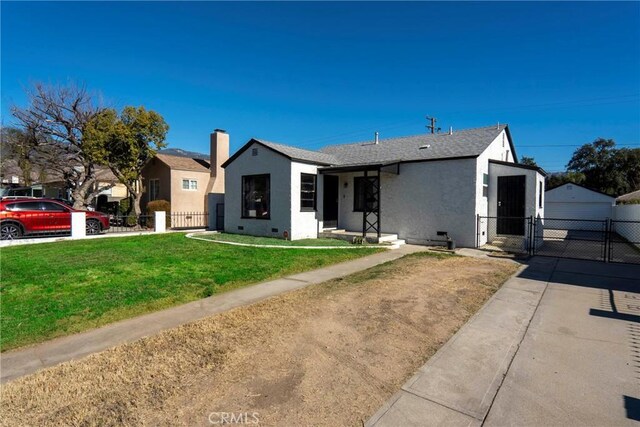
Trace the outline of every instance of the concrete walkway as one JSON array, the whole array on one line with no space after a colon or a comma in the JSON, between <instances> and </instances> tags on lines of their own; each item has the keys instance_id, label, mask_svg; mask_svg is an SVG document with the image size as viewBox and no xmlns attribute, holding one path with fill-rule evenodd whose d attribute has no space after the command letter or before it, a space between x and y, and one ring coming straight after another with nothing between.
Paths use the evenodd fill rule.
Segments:
<instances>
[{"instance_id":1,"label":"concrete walkway","mask_svg":"<svg viewBox=\"0 0 640 427\"><path fill-rule=\"evenodd\" d=\"M403 245L399 249L391 250L319 269L249 286L186 304L114 323L94 330L56 339L25 348L0 354L0 383L67 361L81 358L87 355L124 343L157 333L161 331L198 320L230 309L249 304L290 291L361 271L386 262L398 259L407 254L425 250L423 246Z\"/></svg>"},{"instance_id":2,"label":"concrete walkway","mask_svg":"<svg viewBox=\"0 0 640 427\"><path fill-rule=\"evenodd\" d=\"M367 422L368 426L501 425L638 425L640 412L640 266L537 257L506 283L470 321L453 337Z\"/></svg>"}]
</instances>

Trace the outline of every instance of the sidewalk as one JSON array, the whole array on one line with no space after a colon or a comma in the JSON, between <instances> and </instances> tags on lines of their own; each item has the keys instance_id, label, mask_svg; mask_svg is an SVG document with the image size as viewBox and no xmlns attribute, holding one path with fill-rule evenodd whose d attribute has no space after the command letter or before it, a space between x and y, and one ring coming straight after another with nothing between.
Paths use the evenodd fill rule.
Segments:
<instances>
[{"instance_id":1,"label":"sidewalk","mask_svg":"<svg viewBox=\"0 0 640 427\"><path fill-rule=\"evenodd\" d=\"M599 262L567 260L537 257L533 259L502 287L472 319L462 328L367 422L366 426L500 425L631 425L640 420L640 393L636 368L640 362L637 350L640 316L640 266L606 264Z\"/></svg>"},{"instance_id":2,"label":"sidewalk","mask_svg":"<svg viewBox=\"0 0 640 427\"><path fill-rule=\"evenodd\" d=\"M63 362L83 357L123 343L130 342L149 335L241 306L246 305L299 288L352 274L401 257L410 253L426 250L423 246L403 245L399 249L391 250L323 268L249 286L179 306L114 323L94 330L56 339L32 346L0 354L0 384L8 381Z\"/></svg>"}]
</instances>

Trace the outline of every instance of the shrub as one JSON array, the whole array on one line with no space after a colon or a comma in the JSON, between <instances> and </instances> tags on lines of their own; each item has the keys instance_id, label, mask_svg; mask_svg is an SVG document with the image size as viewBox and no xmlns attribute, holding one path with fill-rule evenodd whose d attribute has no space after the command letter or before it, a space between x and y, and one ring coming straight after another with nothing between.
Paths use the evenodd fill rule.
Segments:
<instances>
[{"instance_id":1,"label":"shrub","mask_svg":"<svg viewBox=\"0 0 640 427\"><path fill-rule=\"evenodd\" d=\"M166 223L166 227L169 228L171 227L171 219L170 215L171 209L171 205L169 201L163 200L156 200L148 202L146 209L148 217L147 223L148 227L152 228L156 225L154 224L155 216L155 212L162 211L167 213Z\"/></svg>"}]
</instances>

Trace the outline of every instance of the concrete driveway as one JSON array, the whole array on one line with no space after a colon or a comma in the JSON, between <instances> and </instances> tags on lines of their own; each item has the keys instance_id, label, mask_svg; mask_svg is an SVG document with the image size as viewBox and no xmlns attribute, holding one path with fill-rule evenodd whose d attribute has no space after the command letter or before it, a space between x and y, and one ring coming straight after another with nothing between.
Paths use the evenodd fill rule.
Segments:
<instances>
[{"instance_id":1,"label":"concrete driveway","mask_svg":"<svg viewBox=\"0 0 640 427\"><path fill-rule=\"evenodd\" d=\"M606 264L601 262L535 257L517 276L509 280L475 317L471 320L435 355L420 370L367 424L371 426L487 425L492 426L515 425L521 426L578 425L609 426L639 425L640 417L640 265Z\"/></svg>"}]
</instances>

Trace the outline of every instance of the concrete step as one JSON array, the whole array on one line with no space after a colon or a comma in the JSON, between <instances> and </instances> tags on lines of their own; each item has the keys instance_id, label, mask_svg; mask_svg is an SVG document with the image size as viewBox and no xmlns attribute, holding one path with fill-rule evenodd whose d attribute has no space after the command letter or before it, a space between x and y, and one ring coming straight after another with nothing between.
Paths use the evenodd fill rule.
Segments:
<instances>
[{"instance_id":1,"label":"concrete step","mask_svg":"<svg viewBox=\"0 0 640 427\"><path fill-rule=\"evenodd\" d=\"M354 238L361 237L362 235L361 233L350 231L346 231L343 229L338 230L324 230L318 234L318 238L332 238L339 239L347 241L352 242ZM369 233L367 236L367 241L374 244L377 243L383 243L393 242L398 240L398 234L382 234L379 239L374 233Z\"/></svg>"},{"instance_id":2,"label":"concrete step","mask_svg":"<svg viewBox=\"0 0 640 427\"><path fill-rule=\"evenodd\" d=\"M389 234L387 235L382 235L378 240L379 243L386 242L392 242L398 240L398 235L396 234Z\"/></svg>"}]
</instances>

